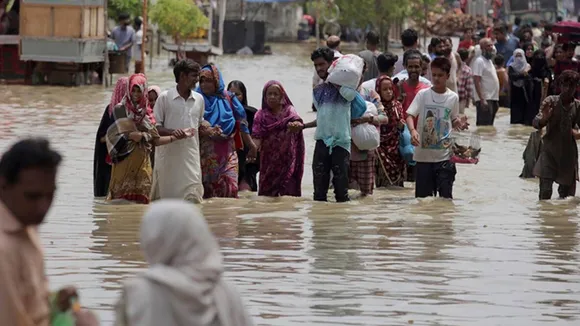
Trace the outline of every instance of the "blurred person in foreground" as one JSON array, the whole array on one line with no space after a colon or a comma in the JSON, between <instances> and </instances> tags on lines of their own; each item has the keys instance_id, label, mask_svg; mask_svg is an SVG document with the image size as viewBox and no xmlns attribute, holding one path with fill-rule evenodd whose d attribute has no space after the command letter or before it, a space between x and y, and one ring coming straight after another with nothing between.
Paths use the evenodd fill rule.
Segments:
<instances>
[{"instance_id":1,"label":"blurred person in foreground","mask_svg":"<svg viewBox=\"0 0 580 326\"><path fill-rule=\"evenodd\" d=\"M57 186L56 181L57 171L62 159L61 155L52 149L46 139L32 138L22 140L13 145L0 159L0 282L2 289L0 293L0 320L2 325L19 326L47 326L52 324L51 319L56 314L70 310L78 296L76 289L72 287L63 288L54 295L49 294L47 278L45 272L44 258L37 229L43 222L52 204ZM91 312L75 308L76 325L98 325L96 318Z\"/></svg>"},{"instance_id":2,"label":"blurred person in foreground","mask_svg":"<svg viewBox=\"0 0 580 326\"><path fill-rule=\"evenodd\" d=\"M223 258L217 241L210 230L200 210L192 204L181 200L167 199L153 203L143 217L140 229L140 241L142 250L149 266L146 270L124 284L121 297L116 307L116 326L149 326L172 325L221 326L253 326L252 319L247 313L239 293L224 278Z\"/></svg>"}]
</instances>

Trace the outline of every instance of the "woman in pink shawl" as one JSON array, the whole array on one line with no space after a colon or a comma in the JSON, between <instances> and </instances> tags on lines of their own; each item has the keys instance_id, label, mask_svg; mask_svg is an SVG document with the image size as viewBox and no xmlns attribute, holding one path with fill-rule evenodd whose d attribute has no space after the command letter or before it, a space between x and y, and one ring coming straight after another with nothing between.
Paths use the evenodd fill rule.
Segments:
<instances>
[{"instance_id":1,"label":"woman in pink shawl","mask_svg":"<svg viewBox=\"0 0 580 326\"><path fill-rule=\"evenodd\" d=\"M252 135L261 152L260 157L259 195L272 197L283 196L301 196L301 185L304 169L305 145L302 131L296 132L290 131L291 126L302 125L302 120L296 111L281 84L276 81L270 81L263 87L262 108L255 115Z\"/></svg>"}]
</instances>

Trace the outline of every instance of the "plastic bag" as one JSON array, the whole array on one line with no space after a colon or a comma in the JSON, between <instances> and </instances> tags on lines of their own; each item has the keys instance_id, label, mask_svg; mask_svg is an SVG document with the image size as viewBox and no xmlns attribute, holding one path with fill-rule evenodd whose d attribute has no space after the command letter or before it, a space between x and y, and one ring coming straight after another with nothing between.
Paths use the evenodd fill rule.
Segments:
<instances>
[{"instance_id":1,"label":"plastic bag","mask_svg":"<svg viewBox=\"0 0 580 326\"><path fill-rule=\"evenodd\" d=\"M380 146L380 134L379 129L375 126L369 123L365 123L356 126L352 128L352 140L358 149L363 151L368 150L374 150ZM367 101L367 109L364 116L378 116L378 111L375 105Z\"/></svg>"},{"instance_id":2,"label":"plastic bag","mask_svg":"<svg viewBox=\"0 0 580 326\"><path fill-rule=\"evenodd\" d=\"M454 132L451 137L451 143L452 153L451 160L453 163L466 164L477 164L479 161L479 155L481 151L480 138L479 134L460 132Z\"/></svg>"},{"instance_id":3,"label":"plastic bag","mask_svg":"<svg viewBox=\"0 0 580 326\"><path fill-rule=\"evenodd\" d=\"M411 134L409 130L407 125L405 124L403 129L400 134L399 139L399 152L403 159L411 165L415 165L415 161L413 159L415 148L411 142Z\"/></svg>"},{"instance_id":4,"label":"plastic bag","mask_svg":"<svg viewBox=\"0 0 580 326\"><path fill-rule=\"evenodd\" d=\"M349 54L336 59L328 69L329 74L326 81L337 85L357 89L364 69L364 61L360 56Z\"/></svg>"}]
</instances>

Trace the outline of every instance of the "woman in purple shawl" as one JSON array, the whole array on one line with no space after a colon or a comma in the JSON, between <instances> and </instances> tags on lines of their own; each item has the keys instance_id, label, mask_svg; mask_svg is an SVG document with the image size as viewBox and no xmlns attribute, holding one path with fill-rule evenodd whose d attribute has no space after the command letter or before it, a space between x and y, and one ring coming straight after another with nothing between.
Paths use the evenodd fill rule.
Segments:
<instances>
[{"instance_id":1,"label":"woman in purple shawl","mask_svg":"<svg viewBox=\"0 0 580 326\"><path fill-rule=\"evenodd\" d=\"M272 197L283 196L301 196L301 185L304 169L305 145L302 131L296 132L290 131L289 127L302 124L302 120L296 111L281 84L276 81L270 81L263 87L262 108L255 115L252 135L257 145L260 149L260 160L259 195Z\"/></svg>"}]
</instances>

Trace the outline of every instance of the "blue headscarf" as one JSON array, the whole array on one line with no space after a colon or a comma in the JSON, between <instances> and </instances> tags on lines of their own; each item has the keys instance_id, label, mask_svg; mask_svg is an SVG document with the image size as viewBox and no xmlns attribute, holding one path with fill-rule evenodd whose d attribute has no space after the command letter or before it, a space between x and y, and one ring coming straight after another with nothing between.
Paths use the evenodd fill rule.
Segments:
<instances>
[{"instance_id":1,"label":"blue headscarf","mask_svg":"<svg viewBox=\"0 0 580 326\"><path fill-rule=\"evenodd\" d=\"M231 135L235 130L236 121L241 121L240 127L242 132L249 133L246 118L246 114L243 106L235 96L226 91L224 82L221 74L215 65L210 64L203 66L200 75L201 78L208 78L214 81L216 85L216 94L204 94L200 87L196 88L196 92L200 93L203 97L205 102L205 108L204 119L214 126L220 125L224 135Z\"/></svg>"}]
</instances>

